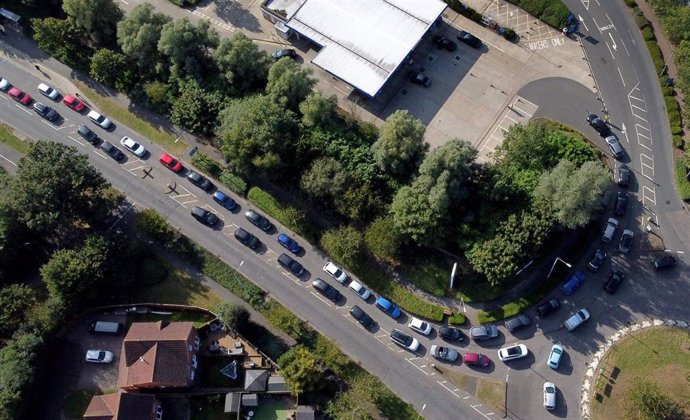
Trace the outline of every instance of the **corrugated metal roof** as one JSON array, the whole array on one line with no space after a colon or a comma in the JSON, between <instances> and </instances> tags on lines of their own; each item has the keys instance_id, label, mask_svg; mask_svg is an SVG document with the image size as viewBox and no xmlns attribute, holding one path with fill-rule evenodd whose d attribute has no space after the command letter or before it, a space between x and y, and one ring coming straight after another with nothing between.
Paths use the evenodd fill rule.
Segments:
<instances>
[{"instance_id":1,"label":"corrugated metal roof","mask_svg":"<svg viewBox=\"0 0 690 420\"><path fill-rule=\"evenodd\" d=\"M312 62L371 96L376 94L395 70L445 9L446 4L439 0L307 0L287 23L289 27L324 47Z\"/></svg>"}]
</instances>

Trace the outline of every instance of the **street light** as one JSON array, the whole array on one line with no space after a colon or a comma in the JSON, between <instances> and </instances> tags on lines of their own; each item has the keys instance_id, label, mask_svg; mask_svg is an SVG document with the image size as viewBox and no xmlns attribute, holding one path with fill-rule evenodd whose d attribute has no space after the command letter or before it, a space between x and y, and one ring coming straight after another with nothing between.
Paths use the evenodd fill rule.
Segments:
<instances>
[{"instance_id":1,"label":"street light","mask_svg":"<svg viewBox=\"0 0 690 420\"><path fill-rule=\"evenodd\" d=\"M425 404L424 404L421 411L420 412L417 417L416 420L418 420L421 416L423 412L427 405Z\"/></svg>"},{"instance_id":2,"label":"street light","mask_svg":"<svg viewBox=\"0 0 690 420\"><path fill-rule=\"evenodd\" d=\"M559 261L566 265L567 267L572 268L572 265L563 260L558 257L557 256L547 276L548 279L551 275L554 269L557 262Z\"/></svg>"}]
</instances>

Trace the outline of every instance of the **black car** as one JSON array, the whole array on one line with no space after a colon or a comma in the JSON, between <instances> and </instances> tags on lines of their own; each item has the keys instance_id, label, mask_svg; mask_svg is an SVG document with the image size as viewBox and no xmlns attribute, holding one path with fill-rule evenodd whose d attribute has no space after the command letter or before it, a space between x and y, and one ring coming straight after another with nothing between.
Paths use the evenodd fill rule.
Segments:
<instances>
[{"instance_id":1,"label":"black car","mask_svg":"<svg viewBox=\"0 0 690 420\"><path fill-rule=\"evenodd\" d=\"M192 183L203 190L207 191L213 188L213 184L206 178L195 171L189 170L186 177Z\"/></svg>"},{"instance_id":2,"label":"black car","mask_svg":"<svg viewBox=\"0 0 690 420\"><path fill-rule=\"evenodd\" d=\"M634 231L627 229L625 229L621 237L618 247L619 252L626 254L630 253L633 245Z\"/></svg>"},{"instance_id":3,"label":"black car","mask_svg":"<svg viewBox=\"0 0 690 420\"><path fill-rule=\"evenodd\" d=\"M99 137L91 129L84 125L83 125L79 127L77 131L78 135L85 139L87 141L92 144L97 144L99 140Z\"/></svg>"},{"instance_id":4,"label":"black car","mask_svg":"<svg viewBox=\"0 0 690 420\"><path fill-rule=\"evenodd\" d=\"M560 301L556 298L552 298L537 308L537 312L540 317L545 317L549 314L557 310L560 306Z\"/></svg>"},{"instance_id":5,"label":"black car","mask_svg":"<svg viewBox=\"0 0 690 420\"><path fill-rule=\"evenodd\" d=\"M624 215L625 212L627 207L628 201L628 194L625 192L618 192L616 200L614 213L616 216L620 216Z\"/></svg>"},{"instance_id":6,"label":"black car","mask_svg":"<svg viewBox=\"0 0 690 420\"><path fill-rule=\"evenodd\" d=\"M630 168L625 164L621 164L618 169L617 174L617 183L620 187L625 188L629 187L630 172L631 174Z\"/></svg>"},{"instance_id":7,"label":"black car","mask_svg":"<svg viewBox=\"0 0 690 420\"><path fill-rule=\"evenodd\" d=\"M245 214L245 217L254 225L266 232L272 230L273 226L271 222L265 217L259 214L252 210L248 210Z\"/></svg>"},{"instance_id":8,"label":"black car","mask_svg":"<svg viewBox=\"0 0 690 420\"><path fill-rule=\"evenodd\" d=\"M673 267L678 263L675 257L671 255L665 255L655 260L653 264L656 271L668 269Z\"/></svg>"},{"instance_id":9,"label":"black car","mask_svg":"<svg viewBox=\"0 0 690 420\"><path fill-rule=\"evenodd\" d=\"M421 86L428 87L430 86L431 82L428 76L421 72L411 72L409 76L409 80L413 83Z\"/></svg>"},{"instance_id":10,"label":"black car","mask_svg":"<svg viewBox=\"0 0 690 420\"><path fill-rule=\"evenodd\" d=\"M191 209L191 215L198 221L208 226L213 226L217 224L219 219L215 214L209 211L197 206L196 206Z\"/></svg>"},{"instance_id":11,"label":"black car","mask_svg":"<svg viewBox=\"0 0 690 420\"><path fill-rule=\"evenodd\" d=\"M624 278L624 274L618 271L613 271L604 285L604 289L607 293L612 294L617 290Z\"/></svg>"},{"instance_id":12,"label":"black car","mask_svg":"<svg viewBox=\"0 0 690 420\"><path fill-rule=\"evenodd\" d=\"M350 309L350 315L358 321L364 327L369 330L373 328L376 324L371 317L367 314L362 309L355 305Z\"/></svg>"},{"instance_id":13,"label":"black car","mask_svg":"<svg viewBox=\"0 0 690 420\"><path fill-rule=\"evenodd\" d=\"M59 114L55 110L50 107L39 102L36 102L32 105L35 112L45 119L52 122L59 118Z\"/></svg>"},{"instance_id":14,"label":"black car","mask_svg":"<svg viewBox=\"0 0 690 420\"><path fill-rule=\"evenodd\" d=\"M607 257L607 253L601 249L597 249L592 257L588 263L588 269L593 272L597 272Z\"/></svg>"},{"instance_id":15,"label":"black car","mask_svg":"<svg viewBox=\"0 0 690 420\"><path fill-rule=\"evenodd\" d=\"M611 133L610 127L600 118L594 114L589 114L586 118L587 123L592 127L603 137L609 136Z\"/></svg>"},{"instance_id":16,"label":"black car","mask_svg":"<svg viewBox=\"0 0 690 420\"><path fill-rule=\"evenodd\" d=\"M333 302L337 302L341 298L341 294L336 289L320 278L316 278L312 283L312 286L323 295Z\"/></svg>"},{"instance_id":17,"label":"black car","mask_svg":"<svg viewBox=\"0 0 690 420\"><path fill-rule=\"evenodd\" d=\"M443 36L434 36L432 40L435 45L440 49L445 49L449 51L454 51L458 48L457 47L456 43L455 43L449 39Z\"/></svg>"},{"instance_id":18,"label":"black car","mask_svg":"<svg viewBox=\"0 0 690 420\"><path fill-rule=\"evenodd\" d=\"M612 191L611 189L607 189L603 194L601 200L600 204L601 204L600 212L604 212L608 209L610 202Z\"/></svg>"},{"instance_id":19,"label":"black car","mask_svg":"<svg viewBox=\"0 0 690 420\"><path fill-rule=\"evenodd\" d=\"M462 30L458 32L457 38L458 40L476 49L482 48L482 41L475 36L468 32Z\"/></svg>"},{"instance_id":20,"label":"black car","mask_svg":"<svg viewBox=\"0 0 690 420\"><path fill-rule=\"evenodd\" d=\"M464 341L464 334L458 329L453 327L445 326L441 326L438 331L439 336L446 340L457 341Z\"/></svg>"},{"instance_id":21,"label":"black car","mask_svg":"<svg viewBox=\"0 0 690 420\"><path fill-rule=\"evenodd\" d=\"M298 56L295 50L293 49L282 49L277 51L276 51L271 54L272 58L277 61L278 60L284 57L293 58L291 59L296 59Z\"/></svg>"},{"instance_id":22,"label":"black car","mask_svg":"<svg viewBox=\"0 0 690 420\"><path fill-rule=\"evenodd\" d=\"M234 233L234 237L243 244L251 249L256 249L261 244L260 240L253 235L242 228L237 228Z\"/></svg>"},{"instance_id":23,"label":"black car","mask_svg":"<svg viewBox=\"0 0 690 420\"><path fill-rule=\"evenodd\" d=\"M518 329L522 328L531 324L531 319L526 314L522 314L517 316L506 321L504 325L509 332L513 332Z\"/></svg>"},{"instance_id":24,"label":"black car","mask_svg":"<svg viewBox=\"0 0 690 420\"><path fill-rule=\"evenodd\" d=\"M125 156L123 152L113 145L107 141L103 141L100 146L101 150L102 150L115 160L117 161L121 161Z\"/></svg>"},{"instance_id":25,"label":"black car","mask_svg":"<svg viewBox=\"0 0 690 420\"><path fill-rule=\"evenodd\" d=\"M278 258L278 263L293 274L298 277L302 275L304 271L304 269L302 265L286 254L282 253Z\"/></svg>"}]
</instances>

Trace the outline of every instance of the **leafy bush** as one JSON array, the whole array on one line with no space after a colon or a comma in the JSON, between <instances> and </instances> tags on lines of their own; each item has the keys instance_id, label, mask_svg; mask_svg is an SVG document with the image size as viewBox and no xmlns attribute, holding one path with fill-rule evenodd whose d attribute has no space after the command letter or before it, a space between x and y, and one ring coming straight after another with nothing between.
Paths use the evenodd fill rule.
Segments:
<instances>
[{"instance_id":1,"label":"leafy bush","mask_svg":"<svg viewBox=\"0 0 690 420\"><path fill-rule=\"evenodd\" d=\"M234 174L225 168L221 173L218 179L223 184L228 187L232 191L241 196L244 197L247 191L247 183L240 177Z\"/></svg>"},{"instance_id":2,"label":"leafy bush","mask_svg":"<svg viewBox=\"0 0 690 420\"><path fill-rule=\"evenodd\" d=\"M675 96L676 94L675 90L671 87L664 87L662 83L662 88L661 88L663 97L664 96Z\"/></svg>"},{"instance_id":3,"label":"leafy bush","mask_svg":"<svg viewBox=\"0 0 690 420\"><path fill-rule=\"evenodd\" d=\"M266 192L257 187L252 187L247 194L248 199L259 208L278 221L302 236L312 241L316 237L314 228L306 221L304 212L282 203Z\"/></svg>"},{"instance_id":4,"label":"leafy bush","mask_svg":"<svg viewBox=\"0 0 690 420\"><path fill-rule=\"evenodd\" d=\"M665 96L664 99L669 120L671 127L676 126L682 126L680 107L678 103L674 97Z\"/></svg>"},{"instance_id":5,"label":"leafy bush","mask_svg":"<svg viewBox=\"0 0 690 420\"><path fill-rule=\"evenodd\" d=\"M661 50L658 45L655 41L645 41L646 44L658 75L664 71L664 59Z\"/></svg>"},{"instance_id":6,"label":"leafy bush","mask_svg":"<svg viewBox=\"0 0 690 420\"><path fill-rule=\"evenodd\" d=\"M333 229L325 232L322 237L320 243L324 249L333 259L342 263L346 268L351 269L356 266L361 257L363 241L362 233L350 225Z\"/></svg>"},{"instance_id":7,"label":"leafy bush","mask_svg":"<svg viewBox=\"0 0 690 420\"><path fill-rule=\"evenodd\" d=\"M644 26L641 31L643 38L646 41L652 41L656 40L656 38L654 32L652 28L648 26Z\"/></svg>"},{"instance_id":8,"label":"leafy bush","mask_svg":"<svg viewBox=\"0 0 690 420\"><path fill-rule=\"evenodd\" d=\"M672 142L673 146L679 149L684 149L684 142L683 138L679 135L675 135L673 136L672 137Z\"/></svg>"},{"instance_id":9,"label":"leafy bush","mask_svg":"<svg viewBox=\"0 0 690 420\"><path fill-rule=\"evenodd\" d=\"M141 279L139 284L148 286L156 284L164 280L168 274L168 269L159 259L152 257L144 259L141 263Z\"/></svg>"},{"instance_id":10,"label":"leafy bush","mask_svg":"<svg viewBox=\"0 0 690 420\"><path fill-rule=\"evenodd\" d=\"M174 228L154 209L144 209L137 214L135 225L137 230L144 232L156 240L168 247L180 236L179 232Z\"/></svg>"},{"instance_id":11,"label":"leafy bush","mask_svg":"<svg viewBox=\"0 0 690 420\"><path fill-rule=\"evenodd\" d=\"M560 31L564 27L570 11L564 3L560 0L508 0L509 2L514 4L523 9L532 15Z\"/></svg>"},{"instance_id":12,"label":"leafy bush","mask_svg":"<svg viewBox=\"0 0 690 420\"><path fill-rule=\"evenodd\" d=\"M516 32L514 30L507 28L508 29L504 29L503 36L506 40L510 41L514 40L517 36Z\"/></svg>"},{"instance_id":13,"label":"leafy bush","mask_svg":"<svg viewBox=\"0 0 690 420\"><path fill-rule=\"evenodd\" d=\"M393 265L397 264L398 256L402 242L400 236L395 232L393 220L391 216L385 216L377 219L368 226L365 232L364 238L365 244L368 249L375 257Z\"/></svg>"},{"instance_id":14,"label":"leafy bush","mask_svg":"<svg viewBox=\"0 0 690 420\"><path fill-rule=\"evenodd\" d=\"M207 155L201 152L196 152L193 156L191 160L193 165L213 178L218 179L224 169L214 160Z\"/></svg>"},{"instance_id":15,"label":"leafy bush","mask_svg":"<svg viewBox=\"0 0 690 420\"><path fill-rule=\"evenodd\" d=\"M684 163L681 159L676 161L675 167L675 171L676 181L678 192L682 200L686 201L690 200L690 181L688 181L687 176L689 169Z\"/></svg>"},{"instance_id":16,"label":"leafy bush","mask_svg":"<svg viewBox=\"0 0 690 420\"><path fill-rule=\"evenodd\" d=\"M637 6L636 1L634 0L624 0L625 4L629 7L632 8Z\"/></svg>"},{"instance_id":17,"label":"leafy bush","mask_svg":"<svg viewBox=\"0 0 690 420\"><path fill-rule=\"evenodd\" d=\"M651 27L650 23L644 15L639 8L634 8L633 12L635 23L639 29L642 29L646 27Z\"/></svg>"},{"instance_id":18,"label":"leafy bush","mask_svg":"<svg viewBox=\"0 0 690 420\"><path fill-rule=\"evenodd\" d=\"M256 309L261 309L263 305L265 292L260 288L233 269L218 258L204 249L199 247L199 251L201 255L201 262L200 269L209 277L213 279Z\"/></svg>"},{"instance_id":19,"label":"leafy bush","mask_svg":"<svg viewBox=\"0 0 690 420\"><path fill-rule=\"evenodd\" d=\"M682 135L683 131L681 126L675 125L673 126L671 126L671 134L675 136L678 135Z\"/></svg>"},{"instance_id":20,"label":"leafy bush","mask_svg":"<svg viewBox=\"0 0 690 420\"><path fill-rule=\"evenodd\" d=\"M466 6L457 0L445 0L446 4L453 10L469 19L478 23L481 22L482 15L474 9L470 7Z\"/></svg>"},{"instance_id":21,"label":"leafy bush","mask_svg":"<svg viewBox=\"0 0 690 420\"><path fill-rule=\"evenodd\" d=\"M466 317L462 313L455 311L448 319L448 323L452 325L460 325L465 323L466 319Z\"/></svg>"}]
</instances>

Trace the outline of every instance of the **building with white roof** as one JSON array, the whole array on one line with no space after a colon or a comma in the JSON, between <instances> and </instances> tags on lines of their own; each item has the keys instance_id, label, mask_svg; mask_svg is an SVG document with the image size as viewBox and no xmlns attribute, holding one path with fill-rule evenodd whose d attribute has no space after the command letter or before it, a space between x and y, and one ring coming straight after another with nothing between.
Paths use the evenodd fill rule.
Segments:
<instances>
[{"instance_id":1,"label":"building with white roof","mask_svg":"<svg viewBox=\"0 0 690 420\"><path fill-rule=\"evenodd\" d=\"M371 97L375 96L419 42L425 33L438 21L446 6L442 0L265 0L262 6L264 16L275 23L276 31L284 34L295 33L310 40L321 48L312 62L316 65Z\"/></svg>"}]
</instances>

